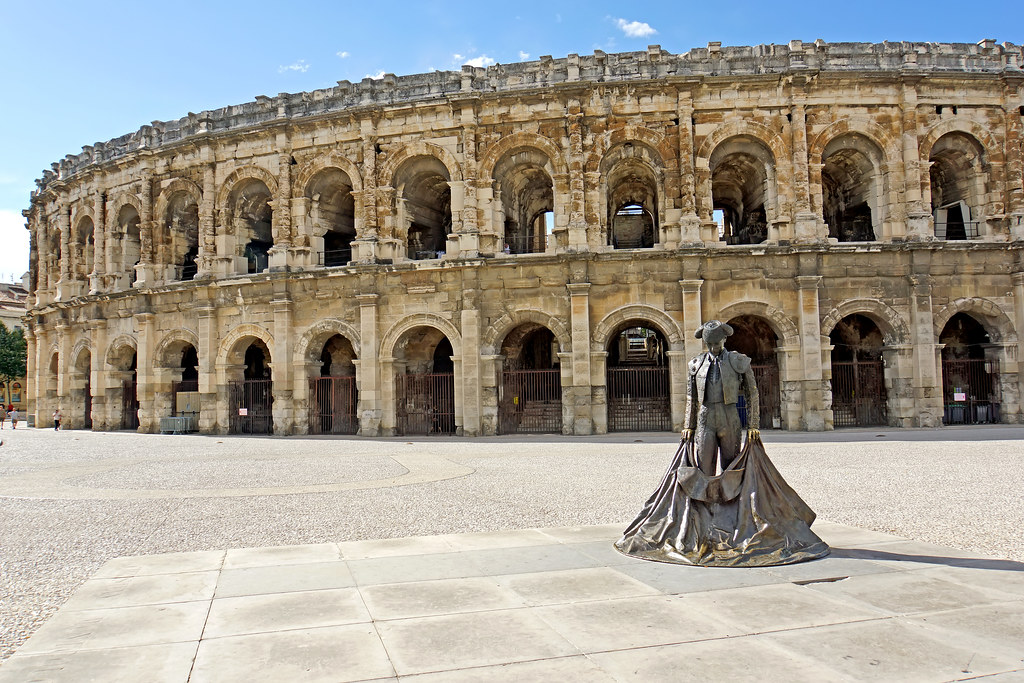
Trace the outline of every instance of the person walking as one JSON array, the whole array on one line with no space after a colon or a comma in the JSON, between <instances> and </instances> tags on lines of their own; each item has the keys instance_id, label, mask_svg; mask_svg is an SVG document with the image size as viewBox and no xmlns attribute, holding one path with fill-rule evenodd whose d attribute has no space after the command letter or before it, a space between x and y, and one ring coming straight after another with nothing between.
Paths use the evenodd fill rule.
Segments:
<instances>
[{"instance_id":1,"label":"person walking","mask_svg":"<svg viewBox=\"0 0 1024 683\"><path fill-rule=\"evenodd\" d=\"M62 416L60 409L58 408L54 410L52 417L53 417L54 431L58 431L60 427Z\"/></svg>"},{"instance_id":2,"label":"person walking","mask_svg":"<svg viewBox=\"0 0 1024 683\"><path fill-rule=\"evenodd\" d=\"M6 420L8 413L5 406L0 405L0 430L4 429L4 424Z\"/></svg>"},{"instance_id":3,"label":"person walking","mask_svg":"<svg viewBox=\"0 0 1024 683\"><path fill-rule=\"evenodd\" d=\"M9 414L11 421L12 425L12 429L16 429L19 418L19 415L17 409L12 409Z\"/></svg>"}]
</instances>

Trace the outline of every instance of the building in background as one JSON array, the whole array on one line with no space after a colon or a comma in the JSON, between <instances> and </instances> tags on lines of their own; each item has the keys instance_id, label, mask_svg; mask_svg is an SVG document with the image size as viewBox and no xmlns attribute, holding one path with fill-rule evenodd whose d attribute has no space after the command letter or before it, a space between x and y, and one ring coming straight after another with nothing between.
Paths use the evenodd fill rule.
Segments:
<instances>
[{"instance_id":1,"label":"building in background","mask_svg":"<svg viewBox=\"0 0 1024 683\"><path fill-rule=\"evenodd\" d=\"M8 330L20 329L25 332L24 317L26 313L26 304L28 293L22 285L18 284L0 282L0 320ZM10 382L4 382L0 379L0 400L5 406L12 405L18 409L22 414L26 414L29 401L26 393L27 381L25 376Z\"/></svg>"}]
</instances>

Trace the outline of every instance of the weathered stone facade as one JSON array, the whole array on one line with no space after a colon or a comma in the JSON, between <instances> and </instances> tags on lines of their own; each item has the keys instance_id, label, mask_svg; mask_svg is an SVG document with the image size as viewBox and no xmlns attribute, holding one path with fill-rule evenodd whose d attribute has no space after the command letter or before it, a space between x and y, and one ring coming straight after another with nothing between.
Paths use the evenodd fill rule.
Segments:
<instances>
[{"instance_id":1,"label":"weathered stone facade","mask_svg":"<svg viewBox=\"0 0 1024 683\"><path fill-rule=\"evenodd\" d=\"M526 404L545 402L509 385L509 369L554 371L562 432L585 435L618 428L608 416L652 409L647 391L613 387L612 369L662 368L667 428L681 428L686 359L700 350L692 331L705 319L736 320L755 341L778 398L774 425L816 431L841 423L931 427L964 415L1008 422L1022 422L1019 330L1024 326L1024 182L1022 176L1024 77L1020 45L915 43L837 44L793 42L786 46L722 47L718 43L677 56L652 46L646 52L584 56L340 84L327 90L272 97L153 125L67 157L45 173L26 213L32 240L29 392L39 421L59 403L71 427L133 428L137 393L139 430L156 431L162 418L181 411L179 391L191 396L201 432L269 430L281 434L356 430L365 435L445 431L475 436L513 430ZM345 410L353 424L318 422L328 399L314 396L315 378L355 376ZM947 359L983 363L988 390L942 384ZM427 375L449 377L447 388L409 388ZM839 365L854 384L840 386Z\"/></svg>"}]
</instances>

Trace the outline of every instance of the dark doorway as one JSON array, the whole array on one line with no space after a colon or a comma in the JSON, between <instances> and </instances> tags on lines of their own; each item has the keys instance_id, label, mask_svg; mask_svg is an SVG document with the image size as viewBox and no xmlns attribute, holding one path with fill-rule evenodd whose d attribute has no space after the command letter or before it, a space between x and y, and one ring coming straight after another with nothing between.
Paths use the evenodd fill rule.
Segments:
<instances>
[{"instance_id":1,"label":"dark doorway","mask_svg":"<svg viewBox=\"0 0 1024 683\"><path fill-rule=\"evenodd\" d=\"M728 350L742 353L751 358L751 365L757 384L760 403L760 429L781 428L781 398L780 375L776 351L778 340L777 335L765 319L752 315L742 315L728 320L729 324L734 328L734 334L726 339L725 346ZM747 426L747 397L741 394L738 406L743 425Z\"/></svg>"},{"instance_id":2,"label":"dark doorway","mask_svg":"<svg viewBox=\"0 0 1024 683\"><path fill-rule=\"evenodd\" d=\"M311 434L356 434L358 429L357 405L358 401L354 362L355 356L351 343L340 335L334 335L325 343L320 358L321 364L320 377L310 378L310 389L309 428Z\"/></svg>"},{"instance_id":3,"label":"dark doorway","mask_svg":"<svg viewBox=\"0 0 1024 683\"><path fill-rule=\"evenodd\" d=\"M882 333L874 322L865 316L856 314L846 317L837 324L830 335L832 346L832 406L834 427L883 426L888 424L887 397L882 354L884 343Z\"/></svg>"},{"instance_id":4,"label":"dark doorway","mask_svg":"<svg viewBox=\"0 0 1024 683\"><path fill-rule=\"evenodd\" d=\"M229 384L229 429L231 433L254 434L273 434L273 384L269 362L269 351L263 342L256 340L246 349L244 361L243 381Z\"/></svg>"},{"instance_id":5,"label":"dark doorway","mask_svg":"<svg viewBox=\"0 0 1024 683\"><path fill-rule=\"evenodd\" d=\"M502 354L505 358L499 402L499 434L521 433L561 433L563 424L562 411L561 373L558 363L556 342L552 331L538 325L523 325L511 332L506 338L502 348Z\"/></svg>"},{"instance_id":6,"label":"dark doorway","mask_svg":"<svg viewBox=\"0 0 1024 683\"><path fill-rule=\"evenodd\" d=\"M399 373L396 377L397 419L397 430L400 435L448 435L456 433L455 414L453 349L449 340L442 335L437 343L431 358L427 364L416 363L429 371Z\"/></svg>"},{"instance_id":7,"label":"dark doorway","mask_svg":"<svg viewBox=\"0 0 1024 683\"><path fill-rule=\"evenodd\" d=\"M139 414L139 402L137 390L137 353L132 352L131 358L128 370L131 374L130 378L122 381L122 399L121 430L136 430L140 427Z\"/></svg>"},{"instance_id":8,"label":"dark doorway","mask_svg":"<svg viewBox=\"0 0 1024 683\"><path fill-rule=\"evenodd\" d=\"M640 322L626 323L612 338L608 350L607 384L608 428L609 432L628 431L668 431L672 429L669 373L666 354L667 342L660 332Z\"/></svg>"},{"instance_id":9,"label":"dark doorway","mask_svg":"<svg viewBox=\"0 0 1024 683\"><path fill-rule=\"evenodd\" d=\"M990 355L994 352L989 335L982 324L968 314L958 312L945 325L939 339L941 345L944 413L943 420L945 424L963 424L996 423L1000 421L1001 395L998 359Z\"/></svg>"}]
</instances>

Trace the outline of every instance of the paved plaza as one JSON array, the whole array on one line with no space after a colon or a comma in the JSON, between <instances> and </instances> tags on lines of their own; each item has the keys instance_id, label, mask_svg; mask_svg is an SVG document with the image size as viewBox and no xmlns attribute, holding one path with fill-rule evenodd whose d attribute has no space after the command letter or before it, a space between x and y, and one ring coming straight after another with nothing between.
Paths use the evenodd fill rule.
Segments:
<instances>
[{"instance_id":1,"label":"paved plaza","mask_svg":"<svg viewBox=\"0 0 1024 683\"><path fill-rule=\"evenodd\" d=\"M994 680L1024 680L1024 501L1024 428L994 427L973 429L844 431L831 434L767 433L766 449L785 477L820 515L815 528L835 549L824 561L767 569L704 569L649 563L616 554L610 544L656 485L675 448L672 434L427 440L170 436L24 430L4 434L0 454L0 622L4 652L0 680L489 680L673 680L703 678L814 680L953 680L1000 674Z\"/></svg>"}]
</instances>

